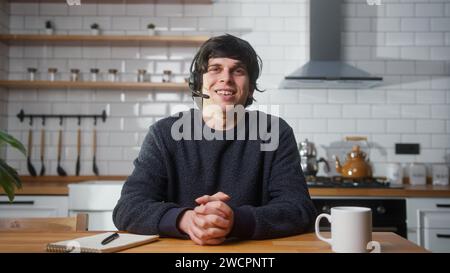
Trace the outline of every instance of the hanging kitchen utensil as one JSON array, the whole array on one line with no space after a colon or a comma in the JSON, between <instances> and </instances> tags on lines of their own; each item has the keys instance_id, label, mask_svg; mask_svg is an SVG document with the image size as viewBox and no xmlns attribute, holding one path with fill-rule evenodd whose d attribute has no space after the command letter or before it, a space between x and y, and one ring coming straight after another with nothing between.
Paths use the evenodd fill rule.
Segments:
<instances>
[{"instance_id":1,"label":"hanging kitchen utensil","mask_svg":"<svg viewBox=\"0 0 450 273\"><path fill-rule=\"evenodd\" d=\"M62 168L61 164L61 160L62 144L62 129L59 130L58 143L57 160L57 172L59 176L67 176L67 174L63 168Z\"/></svg>"},{"instance_id":2,"label":"hanging kitchen utensil","mask_svg":"<svg viewBox=\"0 0 450 273\"><path fill-rule=\"evenodd\" d=\"M79 176L80 170L80 162L81 144L81 130L82 129L78 128L77 137L77 152L76 169L76 176Z\"/></svg>"},{"instance_id":3,"label":"hanging kitchen utensil","mask_svg":"<svg viewBox=\"0 0 450 273\"><path fill-rule=\"evenodd\" d=\"M33 135L32 129L29 130L28 139L28 151L27 162L27 166L28 172L29 172L31 176L35 177L37 174L35 169L31 162L32 148L33 138L32 134Z\"/></svg>"},{"instance_id":4,"label":"hanging kitchen utensil","mask_svg":"<svg viewBox=\"0 0 450 273\"><path fill-rule=\"evenodd\" d=\"M97 138L97 133L95 127L93 130L93 171L96 176L100 175L99 174L99 171L96 162L96 156Z\"/></svg>"},{"instance_id":5,"label":"hanging kitchen utensil","mask_svg":"<svg viewBox=\"0 0 450 273\"><path fill-rule=\"evenodd\" d=\"M41 140L40 155L41 165L40 176L44 176L45 172L45 165L44 161L45 149L45 131L43 128L41 131Z\"/></svg>"}]
</instances>

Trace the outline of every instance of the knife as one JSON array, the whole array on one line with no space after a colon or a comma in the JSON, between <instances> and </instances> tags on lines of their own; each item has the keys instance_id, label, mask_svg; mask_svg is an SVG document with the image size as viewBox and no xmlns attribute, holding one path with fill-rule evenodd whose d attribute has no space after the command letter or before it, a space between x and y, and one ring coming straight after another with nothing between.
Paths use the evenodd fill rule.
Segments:
<instances>
[{"instance_id":1,"label":"knife","mask_svg":"<svg viewBox=\"0 0 450 273\"><path fill-rule=\"evenodd\" d=\"M62 129L59 130L58 142L57 159L57 171L58 175L63 176L67 176L67 175L66 171L62 168L61 164L61 160L62 144Z\"/></svg>"},{"instance_id":2,"label":"knife","mask_svg":"<svg viewBox=\"0 0 450 273\"><path fill-rule=\"evenodd\" d=\"M41 148L40 146L41 156L40 154L41 165L40 176L44 176L45 174L45 165L44 161L45 149L45 131L43 128L41 131Z\"/></svg>"},{"instance_id":3,"label":"knife","mask_svg":"<svg viewBox=\"0 0 450 273\"><path fill-rule=\"evenodd\" d=\"M94 127L93 134L93 171L96 176L100 175L99 174L98 165L97 167L96 160L96 155L97 139L97 135L96 130Z\"/></svg>"},{"instance_id":4,"label":"knife","mask_svg":"<svg viewBox=\"0 0 450 273\"><path fill-rule=\"evenodd\" d=\"M80 170L80 162L81 144L81 130L82 129L78 128L77 137L77 152L76 169L76 176L79 176Z\"/></svg>"}]
</instances>

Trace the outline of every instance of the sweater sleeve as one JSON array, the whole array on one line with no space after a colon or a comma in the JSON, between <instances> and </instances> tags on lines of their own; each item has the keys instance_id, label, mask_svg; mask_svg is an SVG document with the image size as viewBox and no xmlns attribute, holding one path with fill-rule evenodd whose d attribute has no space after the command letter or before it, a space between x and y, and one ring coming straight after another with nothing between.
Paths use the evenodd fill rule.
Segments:
<instances>
[{"instance_id":1,"label":"sweater sleeve","mask_svg":"<svg viewBox=\"0 0 450 273\"><path fill-rule=\"evenodd\" d=\"M159 138L157 131L157 123L151 126L144 141L137 159L133 162L135 167L132 173L127 179L123 187L120 198L113 212L113 220L117 229L139 234L156 234L181 237L181 234L175 232L178 215L184 210L173 210L180 205L170 202L166 202L167 198L167 172L163 162L164 155L167 151ZM165 224L161 226L168 230L159 230L159 223L166 213L169 213L166 218Z\"/></svg>"},{"instance_id":2,"label":"sweater sleeve","mask_svg":"<svg viewBox=\"0 0 450 273\"><path fill-rule=\"evenodd\" d=\"M262 206L256 207L243 205L240 209L247 209L251 210L255 220L254 230L250 238L255 239L264 239L278 237L289 236L310 231L316 216L316 211L309 194L300 164L300 159L294 135L291 127L287 126L288 129L283 131L280 136L278 149L274 151L268 188L268 202Z\"/></svg>"}]
</instances>

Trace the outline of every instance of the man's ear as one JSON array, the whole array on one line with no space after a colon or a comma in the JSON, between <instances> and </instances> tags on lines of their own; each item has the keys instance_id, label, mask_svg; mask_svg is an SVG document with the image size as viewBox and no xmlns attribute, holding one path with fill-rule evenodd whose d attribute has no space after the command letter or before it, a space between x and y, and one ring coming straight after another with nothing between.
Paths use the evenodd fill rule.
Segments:
<instances>
[{"instance_id":1,"label":"man's ear","mask_svg":"<svg viewBox=\"0 0 450 273\"><path fill-rule=\"evenodd\" d=\"M248 95L246 99L246 102L244 103L244 107L247 107L252 104L254 99L253 100L253 96L254 90L253 85L249 85L249 90Z\"/></svg>"},{"instance_id":2,"label":"man's ear","mask_svg":"<svg viewBox=\"0 0 450 273\"><path fill-rule=\"evenodd\" d=\"M249 86L249 91L248 98L253 98L253 96L255 89L255 85L254 87L251 83Z\"/></svg>"}]
</instances>

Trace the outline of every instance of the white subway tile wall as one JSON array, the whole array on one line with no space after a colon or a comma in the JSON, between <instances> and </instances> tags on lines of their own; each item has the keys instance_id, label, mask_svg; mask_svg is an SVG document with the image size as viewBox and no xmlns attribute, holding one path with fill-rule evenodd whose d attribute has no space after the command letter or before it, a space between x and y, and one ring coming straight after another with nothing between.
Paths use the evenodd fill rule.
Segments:
<instances>
[{"instance_id":1,"label":"white subway tile wall","mask_svg":"<svg viewBox=\"0 0 450 273\"><path fill-rule=\"evenodd\" d=\"M0 130L7 130L7 108L8 94L8 90L4 88L0 88ZM8 33L10 24L9 11L9 1L0 1L0 33ZM8 47L4 44L0 42L0 80L8 79ZM0 147L0 158L5 158L6 152L4 148Z\"/></svg>"},{"instance_id":2,"label":"white subway tile wall","mask_svg":"<svg viewBox=\"0 0 450 273\"><path fill-rule=\"evenodd\" d=\"M210 4L138 4L125 1L118 3L84 3L79 7L70 7L63 3L22 3L3 0L0 7L0 24L2 32L20 33L43 33L44 21L51 20L56 24L56 33L88 33L91 23L98 23L104 34L144 34L148 23L153 22L161 35L175 34L185 35L198 34L215 35L227 32L238 35L250 42L263 59L264 65L259 84L267 92L255 94L256 102L253 107L264 104L280 104L280 116L286 119L293 128L298 141L307 138L315 142L321 156L330 157L330 144L341 141L345 135L366 135L374 148L370 151L372 163L381 166L388 162L401 162L422 161L426 163L450 162L450 4L448 0L424 0L418 1L382 0L380 6L370 6L363 0L345 0L341 9L343 14L342 47L344 60L383 78L385 83L373 89L351 90L315 89L307 90L283 90L278 87L283 77L306 62L309 57L309 0L252 1L244 0L217 0ZM7 128L14 135L25 141L30 125L18 121L16 114L22 108L28 112L43 113L99 113L105 109L109 116L105 123L98 121L98 162L101 174L113 174L128 175L132 170L132 163L151 124L172 113L192 106L189 93L165 91L69 90L0 90L0 128ZM79 43L69 46L10 46L0 45L0 74L2 78L25 79L27 66L39 68L38 78L47 79L47 67L57 67L60 79L68 80L71 68L80 68L85 80L89 80L89 68L98 67L103 78L109 68L118 68L121 80L136 81L137 69L145 68L153 81L161 80L163 70L171 69L180 82L188 75L189 65L196 47L84 46ZM70 174L75 171L77 120L70 120L62 126L64 133L64 164ZM91 174L92 152L92 121L83 121L82 174ZM396 155L394 149L397 142L416 142L421 144L421 155ZM6 157L26 175L26 163L16 151L8 150ZM58 121L48 121L49 144L54 146L57 141ZM47 158L51 175L56 173L55 150L49 148ZM36 121L33 128L37 134L42 125ZM35 135L34 147L38 148L39 134Z\"/></svg>"}]
</instances>

